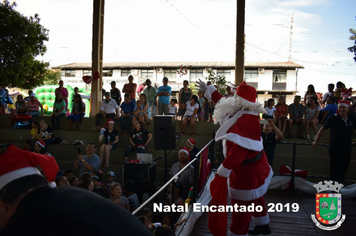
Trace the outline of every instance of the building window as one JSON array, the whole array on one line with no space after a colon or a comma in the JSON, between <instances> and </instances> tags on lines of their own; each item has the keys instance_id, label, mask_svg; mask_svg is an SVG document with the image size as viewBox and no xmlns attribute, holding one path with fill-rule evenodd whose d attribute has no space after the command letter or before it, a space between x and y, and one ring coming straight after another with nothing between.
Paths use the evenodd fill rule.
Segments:
<instances>
[{"instance_id":1,"label":"building window","mask_svg":"<svg viewBox=\"0 0 356 236\"><path fill-rule=\"evenodd\" d=\"M60 74L61 72L61 77L75 77L76 75L76 71L74 70L61 70Z\"/></svg>"},{"instance_id":2,"label":"building window","mask_svg":"<svg viewBox=\"0 0 356 236\"><path fill-rule=\"evenodd\" d=\"M131 75L131 69L122 69L121 72L121 77L129 77L127 76Z\"/></svg>"},{"instance_id":3,"label":"building window","mask_svg":"<svg viewBox=\"0 0 356 236\"><path fill-rule=\"evenodd\" d=\"M274 70L273 73L273 81L272 90L286 90L286 74L287 74L286 70Z\"/></svg>"},{"instance_id":4,"label":"building window","mask_svg":"<svg viewBox=\"0 0 356 236\"><path fill-rule=\"evenodd\" d=\"M103 77L112 77L113 75L113 70L103 70L102 73Z\"/></svg>"},{"instance_id":5,"label":"building window","mask_svg":"<svg viewBox=\"0 0 356 236\"><path fill-rule=\"evenodd\" d=\"M258 71L257 69L255 70L245 70L245 75L244 75L246 83L251 82L256 83L254 82L258 82Z\"/></svg>"},{"instance_id":6,"label":"building window","mask_svg":"<svg viewBox=\"0 0 356 236\"><path fill-rule=\"evenodd\" d=\"M191 70L190 71L190 78L189 78L191 82L199 81L197 80L199 79L203 79L203 70L201 69L193 69Z\"/></svg>"},{"instance_id":7,"label":"building window","mask_svg":"<svg viewBox=\"0 0 356 236\"><path fill-rule=\"evenodd\" d=\"M92 75L92 71L90 70L83 70L83 76L91 76Z\"/></svg>"},{"instance_id":8,"label":"building window","mask_svg":"<svg viewBox=\"0 0 356 236\"><path fill-rule=\"evenodd\" d=\"M231 76L231 70L217 70L217 76L225 77L226 80L229 80Z\"/></svg>"},{"instance_id":9,"label":"building window","mask_svg":"<svg viewBox=\"0 0 356 236\"><path fill-rule=\"evenodd\" d=\"M153 70L141 70L141 77L145 79L149 79L152 80L153 78Z\"/></svg>"},{"instance_id":10,"label":"building window","mask_svg":"<svg viewBox=\"0 0 356 236\"><path fill-rule=\"evenodd\" d=\"M286 77L287 73L286 70L274 70L273 73L273 82L276 83L286 83Z\"/></svg>"},{"instance_id":11,"label":"building window","mask_svg":"<svg viewBox=\"0 0 356 236\"><path fill-rule=\"evenodd\" d=\"M167 77L168 79L168 81L175 82L177 77L177 69L173 69L169 70L171 69L166 70L165 68L164 73L164 77Z\"/></svg>"}]
</instances>

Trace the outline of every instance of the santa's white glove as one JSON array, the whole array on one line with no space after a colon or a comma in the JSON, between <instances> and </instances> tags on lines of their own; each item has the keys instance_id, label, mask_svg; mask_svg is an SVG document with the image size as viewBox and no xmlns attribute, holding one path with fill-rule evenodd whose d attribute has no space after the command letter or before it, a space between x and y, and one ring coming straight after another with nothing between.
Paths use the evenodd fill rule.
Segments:
<instances>
[{"instance_id":1,"label":"santa's white glove","mask_svg":"<svg viewBox=\"0 0 356 236\"><path fill-rule=\"evenodd\" d=\"M216 89L213 85L207 86L205 82L204 82L199 79L200 80L196 82L196 88L199 92L200 91L204 92L204 97L205 97L209 100L207 101L211 101L211 96L214 91L216 91Z\"/></svg>"}]
</instances>

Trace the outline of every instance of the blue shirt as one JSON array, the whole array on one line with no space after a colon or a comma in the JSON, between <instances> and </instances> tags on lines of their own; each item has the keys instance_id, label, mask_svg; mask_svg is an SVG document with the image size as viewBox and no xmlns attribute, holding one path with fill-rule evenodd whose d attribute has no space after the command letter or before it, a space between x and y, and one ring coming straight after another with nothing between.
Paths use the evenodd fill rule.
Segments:
<instances>
[{"instance_id":1,"label":"blue shirt","mask_svg":"<svg viewBox=\"0 0 356 236\"><path fill-rule=\"evenodd\" d=\"M130 100L130 103L122 102L121 106L120 107L123 111L125 114L133 112L136 106L134 101Z\"/></svg>"},{"instance_id":2,"label":"blue shirt","mask_svg":"<svg viewBox=\"0 0 356 236\"><path fill-rule=\"evenodd\" d=\"M325 108L321 109L321 112L329 112L326 117L325 116L324 122L332 115L336 114L337 112L338 107L336 107L338 106L334 103L330 104L327 104L327 106Z\"/></svg>"},{"instance_id":3,"label":"blue shirt","mask_svg":"<svg viewBox=\"0 0 356 236\"><path fill-rule=\"evenodd\" d=\"M95 153L92 157L88 157L85 155L83 156L84 160L90 164L90 165L94 167L94 169L90 171L85 168L82 162L80 162L79 167L79 176L80 176L84 173L91 173L93 171L97 171L99 170L100 162L100 158Z\"/></svg>"},{"instance_id":4,"label":"blue shirt","mask_svg":"<svg viewBox=\"0 0 356 236\"><path fill-rule=\"evenodd\" d=\"M171 103L170 102L170 96L166 96L162 95L164 96L159 96L158 103L167 104ZM167 85L168 86L160 86L157 91L157 93L165 92L169 92L167 93L171 94L171 87Z\"/></svg>"}]
</instances>

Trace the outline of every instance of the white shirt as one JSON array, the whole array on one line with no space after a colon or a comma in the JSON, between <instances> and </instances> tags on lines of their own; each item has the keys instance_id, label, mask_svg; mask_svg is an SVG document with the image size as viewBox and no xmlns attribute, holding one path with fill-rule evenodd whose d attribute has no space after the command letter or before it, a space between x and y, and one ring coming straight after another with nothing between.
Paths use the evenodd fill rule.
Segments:
<instances>
[{"instance_id":1,"label":"white shirt","mask_svg":"<svg viewBox=\"0 0 356 236\"><path fill-rule=\"evenodd\" d=\"M118 107L118 106L115 100L114 99L110 99L110 100L107 104L106 100L103 101L100 107L100 109L102 112L103 110L105 114L108 114L115 113L115 112Z\"/></svg>"},{"instance_id":2,"label":"white shirt","mask_svg":"<svg viewBox=\"0 0 356 236\"><path fill-rule=\"evenodd\" d=\"M184 115L185 116L192 116L194 112L195 109L199 109L199 104L197 103L193 106L190 105L191 101L189 101L185 104L187 105L186 107L186 111Z\"/></svg>"}]
</instances>

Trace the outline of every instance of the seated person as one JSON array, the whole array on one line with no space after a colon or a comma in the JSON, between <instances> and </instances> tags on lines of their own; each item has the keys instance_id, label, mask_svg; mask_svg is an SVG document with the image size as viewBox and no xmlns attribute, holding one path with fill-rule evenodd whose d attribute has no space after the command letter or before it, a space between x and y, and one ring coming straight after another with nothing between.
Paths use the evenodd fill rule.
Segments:
<instances>
[{"instance_id":1,"label":"seated person","mask_svg":"<svg viewBox=\"0 0 356 236\"><path fill-rule=\"evenodd\" d=\"M302 127L298 131L299 133L298 138L304 138L303 131L304 133L305 127L305 120L303 119L305 111L305 106L300 103L300 101L301 97L296 95L294 98L294 102L293 103L289 105L289 114L290 118L288 121L288 127L290 131L290 133L289 138L293 138L292 126L295 124L297 124Z\"/></svg>"},{"instance_id":2,"label":"seated person","mask_svg":"<svg viewBox=\"0 0 356 236\"><path fill-rule=\"evenodd\" d=\"M113 183L110 187L110 200L122 207L129 211L130 211L130 208L128 199L126 197L122 196L122 188L120 183Z\"/></svg>"},{"instance_id":3,"label":"seated person","mask_svg":"<svg viewBox=\"0 0 356 236\"><path fill-rule=\"evenodd\" d=\"M318 118L320 110L320 107L315 97L311 97L307 102L307 105L305 113L306 121L306 133L307 139L311 139L310 135L309 134L309 126L312 126L314 133L313 141L314 139L315 141L317 134L317 125L319 122Z\"/></svg>"},{"instance_id":4,"label":"seated person","mask_svg":"<svg viewBox=\"0 0 356 236\"><path fill-rule=\"evenodd\" d=\"M46 146L52 144L54 144L55 141L53 133L52 128L45 123L44 120L40 120L39 125L40 125L40 129L38 131L39 136L38 138L39 140L43 140L45 142Z\"/></svg>"},{"instance_id":5,"label":"seated person","mask_svg":"<svg viewBox=\"0 0 356 236\"><path fill-rule=\"evenodd\" d=\"M185 111L182 123L182 130L181 134L185 135L184 134L186 131L186 126L189 121L191 128L192 132L191 135L195 135L195 123L197 116L198 111L199 113L199 107L198 98L196 95L192 95L191 99L186 104L186 111Z\"/></svg>"},{"instance_id":6,"label":"seated person","mask_svg":"<svg viewBox=\"0 0 356 236\"><path fill-rule=\"evenodd\" d=\"M275 119L279 129L284 133L286 129L286 126L288 119L287 117L289 113L289 107L286 105L284 96L279 96L278 104L274 107L276 107L276 109L274 112Z\"/></svg>"},{"instance_id":7,"label":"seated person","mask_svg":"<svg viewBox=\"0 0 356 236\"><path fill-rule=\"evenodd\" d=\"M73 121L75 124L78 131L79 129L79 125L82 119L83 116L84 118L86 108L85 107L85 103L83 102L80 94L76 94L75 96L74 94L74 102L72 108L72 113L68 116L67 121L68 119L69 125L71 130L74 130L73 125Z\"/></svg>"},{"instance_id":8,"label":"seated person","mask_svg":"<svg viewBox=\"0 0 356 236\"><path fill-rule=\"evenodd\" d=\"M99 138L99 142L102 142L104 139L104 143L101 145L100 150L100 166L101 164L103 159L104 153L106 158L105 167L109 167L109 165L110 151L115 149L119 140L119 135L118 131L114 128L114 122L111 118L108 121L108 126L106 129L102 129Z\"/></svg>"},{"instance_id":9,"label":"seated person","mask_svg":"<svg viewBox=\"0 0 356 236\"><path fill-rule=\"evenodd\" d=\"M18 95L17 97L17 101L15 103L15 108L13 112L14 117L15 116L19 114L26 114L27 108L27 104L25 100L24 100L22 95Z\"/></svg>"},{"instance_id":10,"label":"seated person","mask_svg":"<svg viewBox=\"0 0 356 236\"><path fill-rule=\"evenodd\" d=\"M97 131L99 131L100 127L100 120L103 118L113 119L116 117L114 116L119 117L118 108L119 108L118 105L114 99L111 99L110 94L110 92L105 92L105 100L103 100L98 114L96 114L96 119L95 124L97 128Z\"/></svg>"},{"instance_id":11,"label":"seated person","mask_svg":"<svg viewBox=\"0 0 356 236\"><path fill-rule=\"evenodd\" d=\"M84 173L90 173L93 171L98 171L99 169L100 160L98 156L95 153L96 149L96 145L93 143L88 143L86 147L86 155L82 156L84 155L78 153L77 158L79 159L74 162L74 169L78 171L79 171L79 176L80 176Z\"/></svg>"},{"instance_id":12,"label":"seated person","mask_svg":"<svg viewBox=\"0 0 356 236\"><path fill-rule=\"evenodd\" d=\"M137 100L133 118L132 121L132 125L136 119L140 121L144 124L148 124L148 112L149 104L146 99L146 95L144 94L140 94L140 100Z\"/></svg>"},{"instance_id":13,"label":"seated person","mask_svg":"<svg viewBox=\"0 0 356 236\"><path fill-rule=\"evenodd\" d=\"M267 112L268 113L263 114L263 118L266 119L272 119L275 123L274 114L275 109L276 111L275 104L275 100L272 98L271 98L267 100L267 104L266 104L265 108Z\"/></svg>"},{"instance_id":14,"label":"seated person","mask_svg":"<svg viewBox=\"0 0 356 236\"><path fill-rule=\"evenodd\" d=\"M127 180L124 184L124 191L125 195L129 202L130 208L131 213L139 207L139 201L138 196L135 192L135 182L132 180Z\"/></svg>"},{"instance_id":15,"label":"seated person","mask_svg":"<svg viewBox=\"0 0 356 236\"><path fill-rule=\"evenodd\" d=\"M43 107L41 103L39 101L35 96L35 93L31 93L30 95L30 99L27 104L28 114L32 116L36 116L40 114L39 112L39 108L41 108L41 115L43 115Z\"/></svg>"},{"instance_id":16,"label":"seated person","mask_svg":"<svg viewBox=\"0 0 356 236\"><path fill-rule=\"evenodd\" d=\"M131 151L135 150L139 153L143 153L148 144L151 140L152 138L152 134L147 131L147 130L143 128L143 123L140 121L135 121L134 124L134 128L131 133L130 136L129 140L130 144L127 147L125 153L125 163L128 159L128 157Z\"/></svg>"},{"instance_id":17,"label":"seated person","mask_svg":"<svg viewBox=\"0 0 356 236\"><path fill-rule=\"evenodd\" d=\"M192 186L193 186L194 182L194 167L190 165L190 167L185 170L179 177L180 178L176 179L182 183L183 191L182 195L183 199L187 199L189 191ZM184 147L178 151L178 162L174 164L173 165L171 169L169 174L173 177L175 175L183 168L189 163L189 153L188 148Z\"/></svg>"},{"instance_id":18,"label":"seated person","mask_svg":"<svg viewBox=\"0 0 356 236\"><path fill-rule=\"evenodd\" d=\"M61 129L60 124L60 118L66 116L66 104L63 98L62 99L62 94L58 92L56 95L55 101L53 105L53 112L51 116L51 120L53 129ZM57 122L57 126L56 127L55 122Z\"/></svg>"},{"instance_id":19,"label":"seated person","mask_svg":"<svg viewBox=\"0 0 356 236\"><path fill-rule=\"evenodd\" d=\"M332 115L336 114L338 109L337 105L336 104L337 98L334 96L328 96L326 100L327 104L324 108L320 110L320 114L319 115L320 119L319 119L321 124L325 123L328 118Z\"/></svg>"},{"instance_id":20,"label":"seated person","mask_svg":"<svg viewBox=\"0 0 356 236\"><path fill-rule=\"evenodd\" d=\"M121 127L121 131L125 133L127 133L131 128L133 113L135 108L135 104L131 99L130 101L130 96L127 92L124 96L124 100L121 105L120 107L121 109L121 115L119 119L119 122Z\"/></svg>"},{"instance_id":21,"label":"seated person","mask_svg":"<svg viewBox=\"0 0 356 236\"><path fill-rule=\"evenodd\" d=\"M40 137L39 133L40 125L39 127L39 123L38 121L34 121L32 122L31 137L33 139L38 139Z\"/></svg>"},{"instance_id":22,"label":"seated person","mask_svg":"<svg viewBox=\"0 0 356 236\"><path fill-rule=\"evenodd\" d=\"M41 140L39 140L35 143L34 148L34 152L40 154L51 156L51 154L47 151L45 142Z\"/></svg>"}]
</instances>

